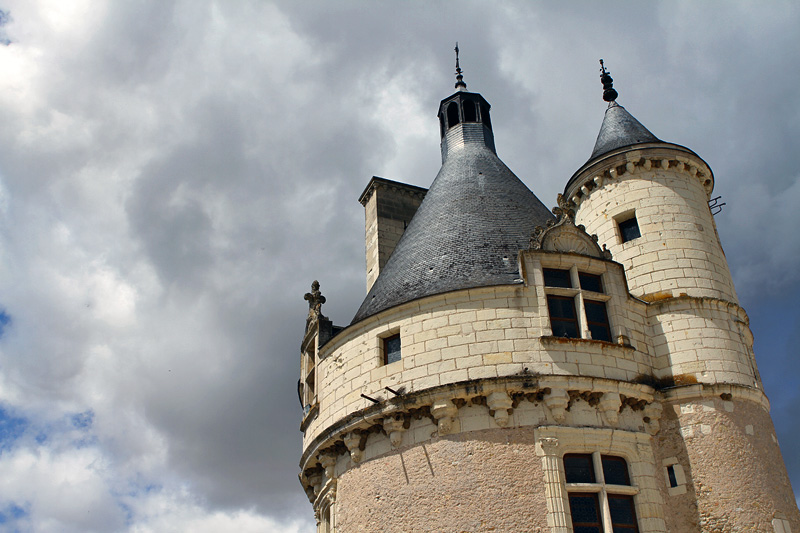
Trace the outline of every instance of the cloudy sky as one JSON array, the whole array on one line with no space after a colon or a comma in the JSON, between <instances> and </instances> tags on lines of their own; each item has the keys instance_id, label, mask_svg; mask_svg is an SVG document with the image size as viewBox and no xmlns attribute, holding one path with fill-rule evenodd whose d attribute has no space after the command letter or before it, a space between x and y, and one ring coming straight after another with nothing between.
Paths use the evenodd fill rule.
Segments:
<instances>
[{"instance_id":1,"label":"cloudy sky","mask_svg":"<svg viewBox=\"0 0 800 533\"><path fill-rule=\"evenodd\" d=\"M800 5L795 2L462 2L355 2L0 0L0 353L0 531L41 532L313 531L312 511L297 480L300 439L296 385L309 282L318 278L328 301L323 311L338 324L348 324L364 295L363 211L357 199L372 174L428 187L440 167L437 105L453 91L453 45L459 40L466 83L492 103L498 154L546 204L555 205L555 196L590 153L604 113L597 60L605 58L624 106L660 138L692 148L711 165L725 209L716 218L741 301L751 318L761 372L796 494L800 489L800 362L798 346L800 284L800 174L796 161L800 131Z\"/></svg>"}]
</instances>

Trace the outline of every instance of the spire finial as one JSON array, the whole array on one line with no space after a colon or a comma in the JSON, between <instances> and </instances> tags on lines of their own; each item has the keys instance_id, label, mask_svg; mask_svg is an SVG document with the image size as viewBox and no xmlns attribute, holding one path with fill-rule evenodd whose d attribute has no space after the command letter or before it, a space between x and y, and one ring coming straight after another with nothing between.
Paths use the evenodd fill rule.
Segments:
<instances>
[{"instance_id":1,"label":"spire finial","mask_svg":"<svg viewBox=\"0 0 800 533\"><path fill-rule=\"evenodd\" d=\"M611 103L615 101L618 96L618 92L613 88L613 79L610 75L607 69L605 68L603 59L600 59L601 71L601 81L603 85L603 97L604 101Z\"/></svg>"},{"instance_id":2,"label":"spire finial","mask_svg":"<svg viewBox=\"0 0 800 533\"><path fill-rule=\"evenodd\" d=\"M463 77L459 62L459 51L458 42L456 42L455 50L456 56L456 78L457 80L455 84L455 88L461 90L465 90L467 87L466 83L463 81Z\"/></svg>"}]
</instances>

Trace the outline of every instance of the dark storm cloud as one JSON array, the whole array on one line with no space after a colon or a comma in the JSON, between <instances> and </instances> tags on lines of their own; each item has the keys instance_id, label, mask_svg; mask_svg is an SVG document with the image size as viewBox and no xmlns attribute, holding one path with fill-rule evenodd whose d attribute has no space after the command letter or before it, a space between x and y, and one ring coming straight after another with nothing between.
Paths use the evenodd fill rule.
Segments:
<instances>
[{"instance_id":1,"label":"dark storm cloud","mask_svg":"<svg viewBox=\"0 0 800 533\"><path fill-rule=\"evenodd\" d=\"M0 295L0 308L13 319L0 340L0 401L37 425L75 413L92 412L92 444L79 449L33 442L0 459L0 493L31 502L20 522L66 530L110 530L123 523L140 531L310 530L313 516L296 479L299 453L298 350L307 308L302 296L316 278L328 300L323 311L338 324L348 323L364 295L363 211L356 200L372 174L428 187L439 168L437 106L453 89L453 45L459 39L468 86L491 101L499 155L547 205L590 154L603 114L597 59L606 59L621 95L620 102L660 138L690 147L712 165L726 208L716 220L743 304L752 314L781 313L796 302L800 238L796 234L800 188L792 154L798 126L798 8L788 2L769 5L623 2L617 4L433 3L404 6L370 2L252 3L156 2L90 4L12 1L6 30L13 43L0 49L8 73L0 90ZM778 367L796 356L790 325L758 333L764 323L754 319L757 353L790 472L797 487L799 454L785 444L797 439L797 381ZM47 491L47 470L85 488L71 511L58 503L73 492L69 484Z\"/></svg>"}]
</instances>

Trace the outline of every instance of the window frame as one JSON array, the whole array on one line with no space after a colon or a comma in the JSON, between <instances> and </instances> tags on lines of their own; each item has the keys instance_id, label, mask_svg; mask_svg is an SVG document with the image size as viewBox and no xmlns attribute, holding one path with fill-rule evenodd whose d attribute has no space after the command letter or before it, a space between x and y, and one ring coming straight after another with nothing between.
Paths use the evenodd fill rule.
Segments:
<instances>
[{"instance_id":1,"label":"window frame","mask_svg":"<svg viewBox=\"0 0 800 533\"><path fill-rule=\"evenodd\" d=\"M541 273L544 287L545 301L550 329L549 335L555 337L595 340L614 343L614 338L612 325L608 308L608 304L612 299L611 295L605 292L607 285L605 272L598 272L592 269L578 269L578 266L573 264L567 269L546 265L542 265ZM553 325L554 318L551 312L551 298L556 299L572 298L577 322L577 333L575 337L556 335ZM565 287L561 285L546 285L545 276L547 272L569 272L570 287ZM589 321L586 309L586 301L596 304L602 304L606 322ZM599 286L602 292L581 288L581 276L588 276L597 277ZM591 327L605 329L608 335L608 340L602 339L596 339L592 336ZM554 321L565 322L565 317L556 317ZM556 281L556 277L551 277L551 281Z\"/></svg>"},{"instance_id":2,"label":"window frame","mask_svg":"<svg viewBox=\"0 0 800 533\"><path fill-rule=\"evenodd\" d=\"M635 210L629 211L614 217L614 219L618 233L620 244L624 244L635 240L642 237L641 229L636 216ZM637 236L629 238L626 238L626 232L631 230L627 227L631 221L635 225Z\"/></svg>"},{"instance_id":3,"label":"window frame","mask_svg":"<svg viewBox=\"0 0 800 533\"><path fill-rule=\"evenodd\" d=\"M380 338L381 360L382 358L383 365L388 365L402 361L402 340L399 331L393 331L381 337ZM399 355L398 359L389 362L389 353L388 343L396 339L399 343L399 348L397 351Z\"/></svg>"},{"instance_id":4,"label":"window frame","mask_svg":"<svg viewBox=\"0 0 800 533\"><path fill-rule=\"evenodd\" d=\"M602 533L613 533L615 527L625 527L632 533L640 533L639 519L636 510L638 488L632 484L629 462L625 457L595 450L591 452L577 453L566 453L560 458L564 474L563 479L565 484L567 500L569 504L569 520L574 530L572 496L582 496L595 495L599 517L599 524L579 522L580 527L598 527ZM568 473L565 460L569 456L576 457L591 457L592 473L595 481L591 483L583 482L566 483ZM625 472L628 482L627 486L607 483L605 479L604 459L615 461L622 461L625 467ZM621 524L613 521L609 501L614 499L626 500L630 501L634 524Z\"/></svg>"}]
</instances>

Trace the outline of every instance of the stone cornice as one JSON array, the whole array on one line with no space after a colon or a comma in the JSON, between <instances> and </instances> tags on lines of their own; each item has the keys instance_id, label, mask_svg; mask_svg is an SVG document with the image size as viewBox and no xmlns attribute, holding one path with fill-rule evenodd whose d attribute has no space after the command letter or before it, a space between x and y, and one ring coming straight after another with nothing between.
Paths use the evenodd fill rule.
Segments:
<instances>
[{"instance_id":1,"label":"stone cornice","mask_svg":"<svg viewBox=\"0 0 800 533\"><path fill-rule=\"evenodd\" d=\"M375 176L374 175L359 198L359 202L363 205L366 205L373 193L380 188L387 188L395 192L416 198L421 201L427 193L427 189Z\"/></svg>"},{"instance_id":2,"label":"stone cornice","mask_svg":"<svg viewBox=\"0 0 800 533\"><path fill-rule=\"evenodd\" d=\"M577 207L593 192L612 180L658 170L666 170L684 174L699 180L709 196L712 191L714 183L713 173L706 163L698 156L687 149L679 150L677 146L673 147L656 144L653 148L638 148L614 153L581 170L573 177L565 190L567 196Z\"/></svg>"}]
</instances>

